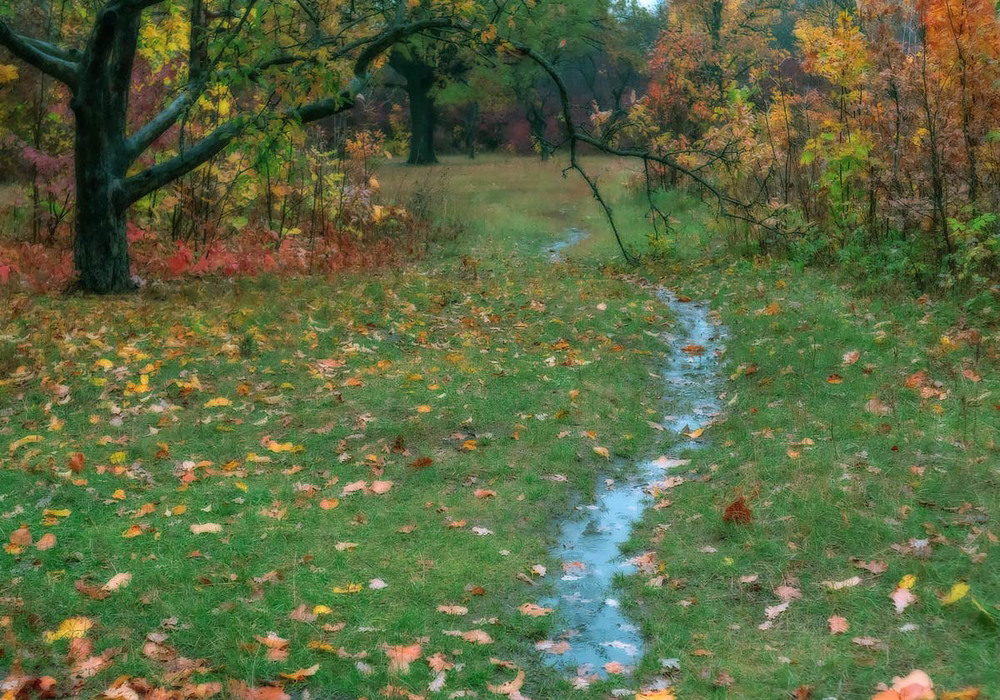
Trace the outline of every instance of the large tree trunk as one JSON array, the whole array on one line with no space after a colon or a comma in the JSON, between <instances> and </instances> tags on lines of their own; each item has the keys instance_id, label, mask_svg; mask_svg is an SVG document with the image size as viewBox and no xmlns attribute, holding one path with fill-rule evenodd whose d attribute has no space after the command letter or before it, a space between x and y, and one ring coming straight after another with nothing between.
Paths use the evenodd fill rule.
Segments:
<instances>
[{"instance_id":1,"label":"large tree trunk","mask_svg":"<svg viewBox=\"0 0 1000 700\"><path fill-rule=\"evenodd\" d=\"M74 243L75 266L79 273L79 285L84 291L103 294L129 291L135 286L132 280L126 230L126 209L121 201L120 180L113 163L106 162L107 150L99 145L99 139L89 138L87 132L78 127L75 164L77 196L76 205L76 233Z\"/></svg>"},{"instance_id":2,"label":"large tree trunk","mask_svg":"<svg viewBox=\"0 0 1000 700\"><path fill-rule=\"evenodd\" d=\"M405 79L409 105L411 134L410 139L410 149L408 164L429 164L437 162L434 144L434 136L436 124L436 114L435 101L431 91L435 82L433 67L401 50L396 49L390 55L390 66Z\"/></svg>"},{"instance_id":3,"label":"large tree trunk","mask_svg":"<svg viewBox=\"0 0 1000 700\"><path fill-rule=\"evenodd\" d=\"M409 98L411 125L410 148L408 164L428 164L437 163L434 141L434 136L436 124L436 112L434 99L430 92L431 84L420 81L411 81L407 80L407 90Z\"/></svg>"},{"instance_id":4,"label":"large tree trunk","mask_svg":"<svg viewBox=\"0 0 1000 700\"><path fill-rule=\"evenodd\" d=\"M131 275L126 226L127 202L122 188L129 162L126 150L126 127L132 68L139 27L139 13L118 14L105 10L102 14L91 37L88 52L89 62L85 63L81 72L82 79L71 101L75 117L76 233L74 243L74 254L79 286L84 291L103 294L129 291L135 287Z\"/></svg>"}]
</instances>

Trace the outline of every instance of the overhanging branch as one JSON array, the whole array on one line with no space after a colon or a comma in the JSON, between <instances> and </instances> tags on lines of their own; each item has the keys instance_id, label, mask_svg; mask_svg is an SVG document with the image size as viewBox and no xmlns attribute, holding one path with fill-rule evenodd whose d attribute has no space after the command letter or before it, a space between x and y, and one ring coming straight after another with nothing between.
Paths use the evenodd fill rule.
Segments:
<instances>
[{"instance_id":1,"label":"overhanging branch","mask_svg":"<svg viewBox=\"0 0 1000 700\"><path fill-rule=\"evenodd\" d=\"M391 27L367 43L354 65L354 75L347 87L335 96L283 111L281 117L307 124L352 109L358 96L370 82L372 64L380 54L395 44L415 34L435 28L453 27L452 19L434 18ZM122 185L124 205L130 205L203 164L219 153L258 120L242 114L222 125L192 147L173 157L126 179ZM128 142L129 155L134 159L173 124L199 92L193 89L181 94L162 112L132 137Z\"/></svg>"},{"instance_id":2,"label":"overhanging branch","mask_svg":"<svg viewBox=\"0 0 1000 700\"><path fill-rule=\"evenodd\" d=\"M70 50L57 47L46 42L21 35L14 31L4 20L0 19L0 44L8 49L13 55L39 70L61 81L72 89L76 88L80 66L77 62L69 57L73 55Z\"/></svg>"}]
</instances>

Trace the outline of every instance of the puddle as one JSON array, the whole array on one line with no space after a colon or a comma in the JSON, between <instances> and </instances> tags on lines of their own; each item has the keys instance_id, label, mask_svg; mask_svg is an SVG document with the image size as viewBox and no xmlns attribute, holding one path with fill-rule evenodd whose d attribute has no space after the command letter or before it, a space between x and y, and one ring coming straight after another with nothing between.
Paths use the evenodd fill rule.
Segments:
<instances>
[{"instance_id":1,"label":"puddle","mask_svg":"<svg viewBox=\"0 0 1000 700\"><path fill-rule=\"evenodd\" d=\"M586 232L577 228L571 228L567 233L565 238L552 244L547 250L549 261L554 263L564 261L563 251L577 244L587 236Z\"/></svg>"},{"instance_id":2,"label":"puddle","mask_svg":"<svg viewBox=\"0 0 1000 700\"><path fill-rule=\"evenodd\" d=\"M595 503L578 506L579 516L564 523L553 557L563 562L561 577L555 584L557 595L544 604L556 608L567 628L553 640L566 642L571 646L563 655L543 654L549 664L576 676L605 675L604 665L614 661L631 668L640 660L645 649L639 627L626 617L616 597L614 579L616 575L629 575L636 569L621 556L620 549L651 499L645 492L648 484L665 479L668 470L654 460L639 465L635 477L626 482L616 483L602 476L598 479ZM670 308L675 320L674 328L661 336L668 349L668 358L661 372L664 389L664 405L668 413L661 421L668 434L668 443L690 447L699 445L681 434L707 427L720 410L718 399L718 351L722 348L723 331L711 322L708 304L679 301L667 291L661 290L658 297ZM690 346L701 346L704 353L686 353L681 349Z\"/></svg>"}]
</instances>

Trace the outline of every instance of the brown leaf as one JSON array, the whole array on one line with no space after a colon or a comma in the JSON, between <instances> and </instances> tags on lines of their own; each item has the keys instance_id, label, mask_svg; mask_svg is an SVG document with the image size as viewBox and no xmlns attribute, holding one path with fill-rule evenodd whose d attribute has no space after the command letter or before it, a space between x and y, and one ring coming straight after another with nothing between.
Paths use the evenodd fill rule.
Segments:
<instances>
[{"instance_id":1,"label":"brown leaf","mask_svg":"<svg viewBox=\"0 0 1000 700\"><path fill-rule=\"evenodd\" d=\"M828 622L830 634L834 634L834 635L846 633L849 629L849 623L847 619L838 615L834 615L828 618Z\"/></svg>"},{"instance_id":2,"label":"brown leaf","mask_svg":"<svg viewBox=\"0 0 1000 700\"><path fill-rule=\"evenodd\" d=\"M406 646L393 646L383 645L383 649L386 655L389 659L389 672L392 673L396 672L404 674L409 673L410 663L419 659L422 655L422 648L420 644L414 644Z\"/></svg>"},{"instance_id":3,"label":"brown leaf","mask_svg":"<svg viewBox=\"0 0 1000 700\"><path fill-rule=\"evenodd\" d=\"M542 607L532 603L524 603L519 608L520 613L525 616L540 617L548 615L552 613L554 609Z\"/></svg>"},{"instance_id":4,"label":"brown leaf","mask_svg":"<svg viewBox=\"0 0 1000 700\"><path fill-rule=\"evenodd\" d=\"M232 700L291 700L291 696L284 692L280 686L251 687L242 681L230 680L227 686L228 693Z\"/></svg>"},{"instance_id":5,"label":"brown leaf","mask_svg":"<svg viewBox=\"0 0 1000 700\"><path fill-rule=\"evenodd\" d=\"M723 520L730 523L749 524L752 520L752 512L744 497L740 496L724 508Z\"/></svg>"}]
</instances>

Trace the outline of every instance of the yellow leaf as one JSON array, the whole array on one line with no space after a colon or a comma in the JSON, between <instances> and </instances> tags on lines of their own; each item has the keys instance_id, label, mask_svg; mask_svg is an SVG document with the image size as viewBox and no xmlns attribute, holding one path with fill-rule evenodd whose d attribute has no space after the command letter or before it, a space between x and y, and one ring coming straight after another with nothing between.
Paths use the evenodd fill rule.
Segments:
<instances>
[{"instance_id":1,"label":"yellow leaf","mask_svg":"<svg viewBox=\"0 0 1000 700\"><path fill-rule=\"evenodd\" d=\"M325 605L322 604L314 606L312 613L317 616L322 615L330 614L333 612L331 608Z\"/></svg>"},{"instance_id":2,"label":"yellow leaf","mask_svg":"<svg viewBox=\"0 0 1000 700\"><path fill-rule=\"evenodd\" d=\"M65 518L70 516L72 510L66 509L43 509L43 516L47 518Z\"/></svg>"},{"instance_id":3,"label":"yellow leaf","mask_svg":"<svg viewBox=\"0 0 1000 700\"><path fill-rule=\"evenodd\" d=\"M965 597L971 589L971 587L967 583L963 582L955 583L948 594L941 599L941 603L946 606L954 604Z\"/></svg>"},{"instance_id":4,"label":"yellow leaf","mask_svg":"<svg viewBox=\"0 0 1000 700\"><path fill-rule=\"evenodd\" d=\"M358 583L352 583L344 587L337 586L332 589L334 593L341 594L351 594L358 593L363 589L363 585Z\"/></svg>"},{"instance_id":5,"label":"yellow leaf","mask_svg":"<svg viewBox=\"0 0 1000 700\"><path fill-rule=\"evenodd\" d=\"M300 452L304 450L303 445L295 445L291 442L281 443L275 442L271 442L267 445L269 450L276 453L289 452Z\"/></svg>"},{"instance_id":6,"label":"yellow leaf","mask_svg":"<svg viewBox=\"0 0 1000 700\"><path fill-rule=\"evenodd\" d=\"M19 72L17 66L10 64L0 64L0 85L18 80Z\"/></svg>"},{"instance_id":7,"label":"yellow leaf","mask_svg":"<svg viewBox=\"0 0 1000 700\"><path fill-rule=\"evenodd\" d=\"M126 496L124 489L118 489L112 494L111 498L117 500L125 500Z\"/></svg>"},{"instance_id":8,"label":"yellow leaf","mask_svg":"<svg viewBox=\"0 0 1000 700\"><path fill-rule=\"evenodd\" d=\"M909 589L913 587L917 580L915 576L911 574L906 574L900 581L898 585L899 588Z\"/></svg>"},{"instance_id":9,"label":"yellow leaf","mask_svg":"<svg viewBox=\"0 0 1000 700\"><path fill-rule=\"evenodd\" d=\"M308 677L315 675L318 671L321 665L317 664L311 667L297 670L289 673L283 672L280 675L285 678L294 682L301 681Z\"/></svg>"},{"instance_id":10,"label":"yellow leaf","mask_svg":"<svg viewBox=\"0 0 1000 700\"><path fill-rule=\"evenodd\" d=\"M112 454L110 458L111 463L118 465L123 464L126 460L126 453L123 451L119 451Z\"/></svg>"},{"instance_id":11,"label":"yellow leaf","mask_svg":"<svg viewBox=\"0 0 1000 700\"><path fill-rule=\"evenodd\" d=\"M593 447L593 451L597 454L606 459L610 459L610 454L609 450L605 447L601 447Z\"/></svg>"},{"instance_id":12,"label":"yellow leaf","mask_svg":"<svg viewBox=\"0 0 1000 700\"><path fill-rule=\"evenodd\" d=\"M671 688L646 692L636 693L635 700L676 700L676 696Z\"/></svg>"},{"instance_id":13,"label":"yellow leaf","mask_svg":"<svg viewBox=\"0 0 1000 700\"><path fill-rule=\"evenodd\" d=\"M39 435L29 435L10 443L9 450L12 454L14 452L24 445L41 442L44 438Z\"/></svg>"},{"instance_id":14,"label":"yellow leaf","mask_svg":"<svg viewBox=\"0 0 1000 700\"><path fill-rule=\"evenodd\" d=\"M72 617L64 620L56 631L44 631L45 642L51 644L60 639L71 639L84 637L93 625L93 621L86 617Z\"/></svg>"},{"instance_id":15,"label":"yellow leaf","mask_svg":"<svg viewBox=\"0 0 1000 700\"><path fill-rule=\"evenodd\" d=\"M231 401L227 398L221 397L216 397L204 403L204 408L213 408L229 406L231 405Z\"/></svg>"}]
</instances>

